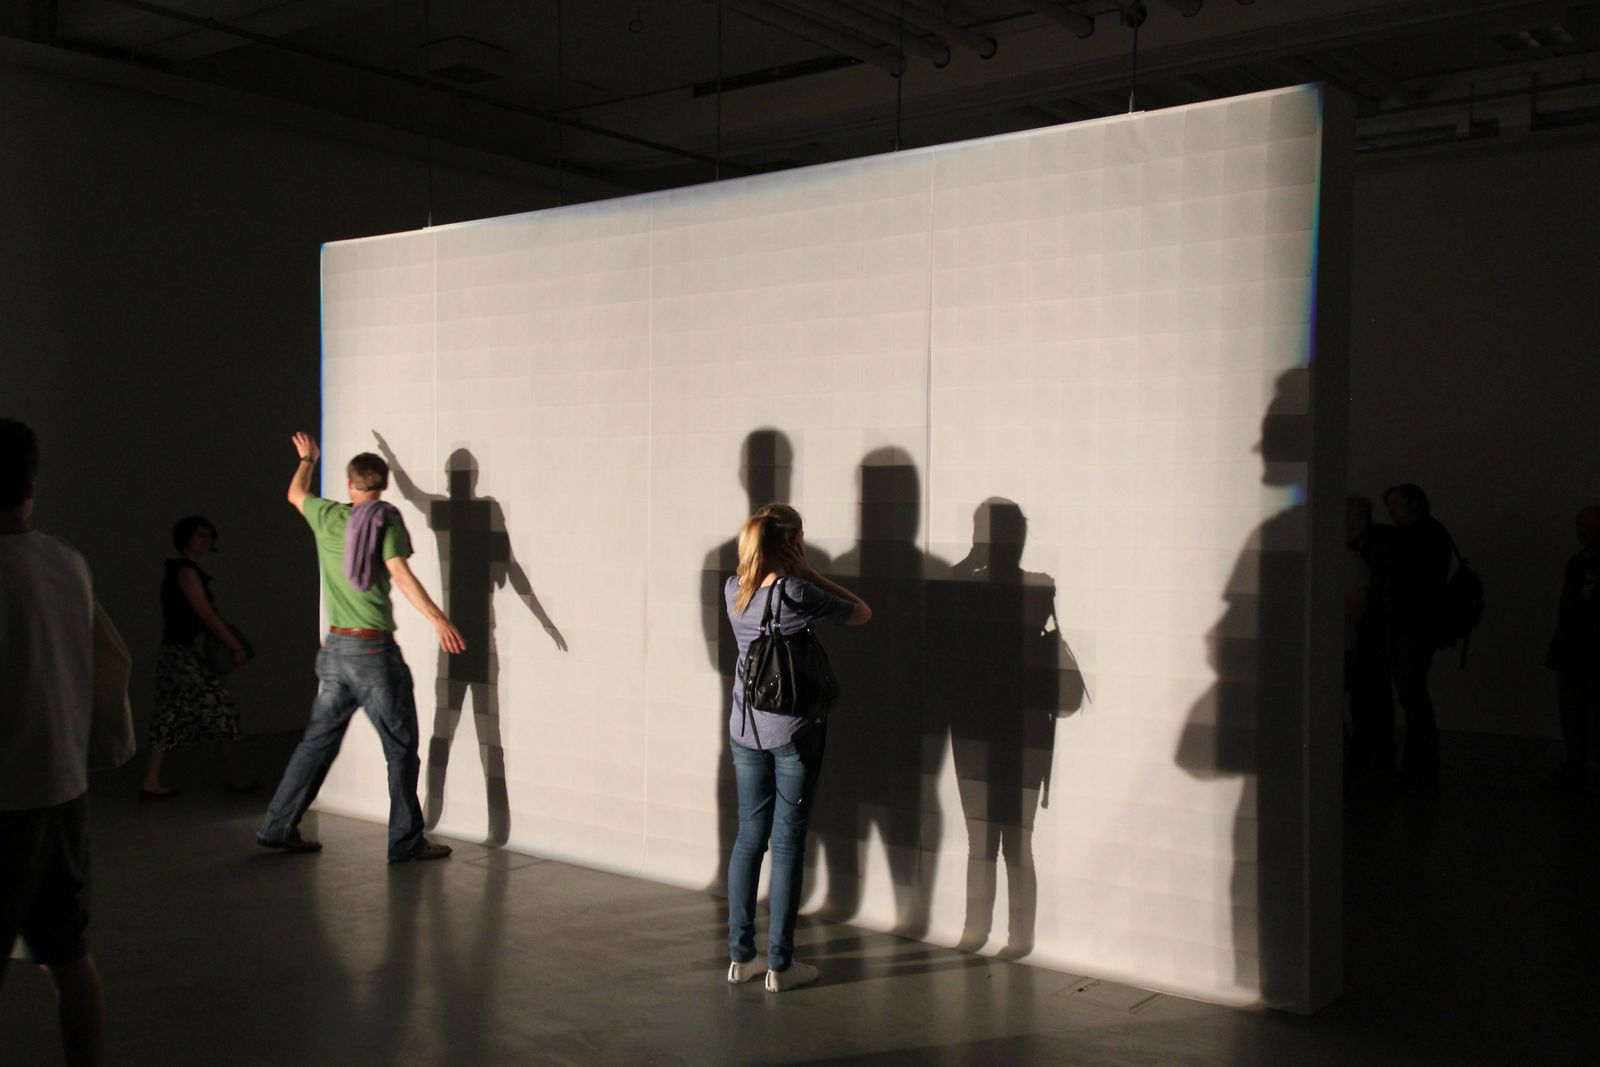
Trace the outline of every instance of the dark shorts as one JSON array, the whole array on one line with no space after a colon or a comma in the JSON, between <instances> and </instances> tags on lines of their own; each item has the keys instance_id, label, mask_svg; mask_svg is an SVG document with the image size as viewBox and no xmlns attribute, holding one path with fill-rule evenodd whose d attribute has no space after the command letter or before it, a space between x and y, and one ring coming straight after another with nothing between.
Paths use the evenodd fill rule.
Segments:
<instances>
[{"instance_id":1,"label":"dark shorts","mask_svg":"<svg viewBox=\"0 0 1600 1067\"><path fill-rule=\"evenodd\" d=\"M89 872L88 800L87 793L62 804L45 808L0 811L0 841L4 841L11 857L0 869L0 976L15 939L20 935L34 963L53 966L76 962L88 953L85 933L89 920Z\"/></svg>"}]
</instances>

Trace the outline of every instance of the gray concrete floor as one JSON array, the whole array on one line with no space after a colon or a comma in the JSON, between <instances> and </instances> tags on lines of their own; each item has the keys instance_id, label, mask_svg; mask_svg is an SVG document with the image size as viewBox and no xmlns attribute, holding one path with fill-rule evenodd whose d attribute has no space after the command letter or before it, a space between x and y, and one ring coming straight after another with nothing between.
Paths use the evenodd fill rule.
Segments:
<instances>
[{"instance_id":1,"label":"gray concrete floor","mask_svg":"<svg viewBox=\"0 0 1600 1067\"><path fill-rule=\"evenodd\" d=\"M818 985L779 995L724 984L723 904L716 897L458 842L449 862L391 867L383 862L383 827L331 816L313 816L324 853L295 857L258 849L250 838L267 797L224 794L210 752L178 753L168 763L182 797L151 805L135 801L136 767L98 777L94 785L95 914L91 941L108 990L112 1064L952 1064L1600 1064L1600 800L1542 793L1531 784L1556 758L1552 744L1456 735L1445 739L1446 779L1438 793L1404 797L1375 782L1353 793L1347 814L1347 994L1312 1018L1233 1010L1083 980L1078 976L981 958L841 925L803 920L800 955L822 968ZM0 1064L58 1063L48 979L15 961L0 992ZM294 738L247 741L245 761L270 786Z\"/></svg>"}]
</instances>

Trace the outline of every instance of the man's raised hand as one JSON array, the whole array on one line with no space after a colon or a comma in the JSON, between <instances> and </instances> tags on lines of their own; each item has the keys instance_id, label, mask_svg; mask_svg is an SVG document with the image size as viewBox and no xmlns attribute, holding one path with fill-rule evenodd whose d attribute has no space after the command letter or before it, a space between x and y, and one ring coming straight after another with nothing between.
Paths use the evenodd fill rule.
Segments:
<instances>
[{"instance_id":1,"label":"man's raised hand","mask_svg":"<svg viewBox=\"0 0 1600 1067\"><path fill-rule=\"evenodd\" d=\"M303 459L308 459L314 461L319 457L320 453L317 443L312 436L304 432L296 432L291 439L299 456Z\"/></svg>"}]
</instances>

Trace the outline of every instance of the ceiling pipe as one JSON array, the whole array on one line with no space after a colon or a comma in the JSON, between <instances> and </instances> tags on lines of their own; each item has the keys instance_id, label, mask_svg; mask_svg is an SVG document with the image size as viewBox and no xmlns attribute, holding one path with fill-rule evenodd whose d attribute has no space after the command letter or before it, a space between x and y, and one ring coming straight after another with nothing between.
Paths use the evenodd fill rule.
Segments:
<instances>
[{"instance_id":1,"label":"ceiling pipe","mask_svg":"<svg viewBox=\"0 0 1600 1067\"><path fill-rule=\"evenodd\" d=\"M723 0L725 6L783 31L878 67L897 77L903 72L903 63L899 54L875 43L820 24L792 10L764 0Z\"/></svg>"},{"instance_id":2,"label":"ceiling pipe","mask_svg":"<svg viewBox=\"0 0 1600 1067\"><path fill-rule=\"evenodd\" d=\"M1093 18L1072 10L1058 0L1026 0L1025 6L1048 19L1071 30L1079 39L1086 39L1094 33L1095 23Z\"/></svg>"},{"instance_id":3,"label":"ceiling pipe","mask_svg":"<svg viewBox=\"0 0 1600 1067\"><path fill-rule=\"evenodd\" d=\"M939 36L951 44L968 49L984 59L992 58L998 52L998 41L993 37L976 33L932 11L896 0L856 0L868 4L878 10L897 16L902 7L906 13L905 19L908 27L915 27L920 31Z\"/></svg>"},{"instance_id":4,"label":"ceiling pipe","mask_svg":"<svg viewBox=\"0 0 1600 1067\"><path fill-rule=\"evenodd\" d=\"M950 63L951 53L947 45L926 40L922 37L914 35L914 29L908 21L903 31L900 24L862 11L836 0L786 0L789 5L810 10L851 29L869 34L887 43L898 44L909 54L914 54L931 62L935 67L942 68Z\"/></svg>"}]
</instances>

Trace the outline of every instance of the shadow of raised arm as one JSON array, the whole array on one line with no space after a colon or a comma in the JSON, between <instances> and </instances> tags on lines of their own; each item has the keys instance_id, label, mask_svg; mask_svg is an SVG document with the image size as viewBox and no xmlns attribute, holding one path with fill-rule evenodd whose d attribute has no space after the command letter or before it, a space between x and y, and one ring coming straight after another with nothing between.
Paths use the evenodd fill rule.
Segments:
<instances>
[{"instance_id":1,"label":"shadow of raised arm","mask_svg":"<svg viewBox=\"0 0 1600 1067\"><path fill-rule=\"evenodd\" d=\"M378 445L381 455L388 465L395 485L405 499L431 519L431 504L446 499L442 494L430 494L420 489L404 470L389 444L375 428L372 433Z\"/></svg>"}]
</instances>

